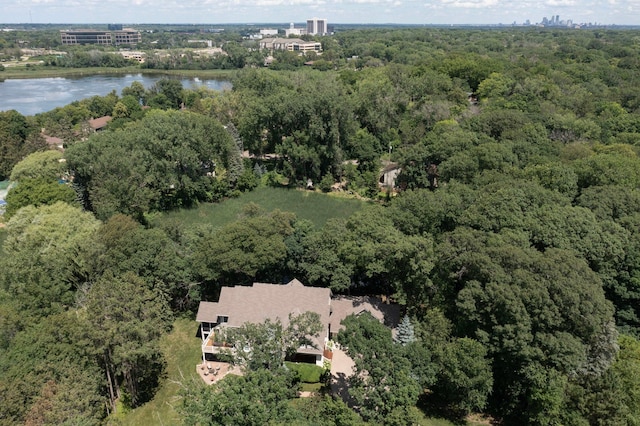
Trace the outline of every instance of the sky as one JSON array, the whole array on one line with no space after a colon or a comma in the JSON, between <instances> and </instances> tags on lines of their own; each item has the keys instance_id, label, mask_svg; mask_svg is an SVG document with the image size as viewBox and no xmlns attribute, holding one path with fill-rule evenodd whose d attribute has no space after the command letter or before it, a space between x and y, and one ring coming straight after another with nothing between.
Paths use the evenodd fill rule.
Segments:
<instances>
[{"instance_id":1,"label":"sky","mask_svg":"<svg viewBox=\"0 0 640 426\"><path fill-rule=\"evenodd\" d=\"M575 23L588 23L630 25L640 25L640 0L524 0L518 1L496 0L0 0L0 23L120 23L124 24L163 23L221 24L232 23L301 23L313 17L326 18L329 24L349 23L372 24L392 23L401 24L499 24L524 23L527 19L533 24L556 15L562 20L571 20Z\"/></svg>"}]
</instances>

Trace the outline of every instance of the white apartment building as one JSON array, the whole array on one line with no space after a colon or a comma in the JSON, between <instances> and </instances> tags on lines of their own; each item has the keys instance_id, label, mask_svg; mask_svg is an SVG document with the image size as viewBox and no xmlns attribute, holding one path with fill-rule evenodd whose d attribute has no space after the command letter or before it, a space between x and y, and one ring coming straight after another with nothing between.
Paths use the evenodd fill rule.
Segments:
<instances>
[{"instance_id":1,"label":"white apartment building","mask_svg":"<svg viewBox=\"0 0 640 426\"><path fill-rule=\"evenodd\" d=\"M312 35L323 35L328 33L327 26L327 20L315 17L307 20L307 34Z\"/></svg>"},{"instance_id":2,"label":"white apartment building","mask_svg":"<svg viewBox=\"0 0 640 426\"><path fill-rule=\"evenodd\" d=\"M285 34L285 37L288 37L294 35L294 36L298 36L306 34L306 29L304 28L295 28L295 27L294 23L290 23L290 27L289 28L284 30Z\"/></svg>"}]
</instances>

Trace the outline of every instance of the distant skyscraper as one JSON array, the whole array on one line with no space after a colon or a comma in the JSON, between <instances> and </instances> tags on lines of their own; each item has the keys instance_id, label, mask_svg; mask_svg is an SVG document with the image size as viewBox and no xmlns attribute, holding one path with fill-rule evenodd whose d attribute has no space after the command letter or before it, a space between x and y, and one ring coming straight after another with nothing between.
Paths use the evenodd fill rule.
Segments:
<instances>
[{"instance_id":1,"label":"distant skyscraper","mask_svg":"<svg viewBox=\"0 0 640 426\"><path fill-rule=\"evenodd\" d=\"M307 34L314 35L322 35L327 33L327 19L313 18L307 20Z\"/></svg>"}]
</instances>

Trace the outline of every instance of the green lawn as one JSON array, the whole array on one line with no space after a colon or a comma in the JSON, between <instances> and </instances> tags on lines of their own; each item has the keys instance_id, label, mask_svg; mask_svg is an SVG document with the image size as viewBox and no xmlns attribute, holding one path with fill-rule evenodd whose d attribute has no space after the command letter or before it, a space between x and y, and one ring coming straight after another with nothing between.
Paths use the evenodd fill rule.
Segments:
<instances>
[{"instance_id":1,"label":"green lawn","mask_svg":"<svg viewBox=\"0 0 640 426\"><path fill-rule=\"evenodd\" d=\"M157 216L152 219L152 223L159 225L166 221L172 221L176 220L188 226L202 224L212 224L216 226L222 226L237 219L245 205L249 203L255 203L259 205L266 211L271 211L278 209L295 213L298 218L310 220L317 227L322 227L329 218L340 217L347 217L364 206L366 202L353 198L349 198L315 192L281 188L261 187L242 195L238 198L226 200L220 203L204 203L193 209L185 209Z\"/></svg>"},{"instance_id":2,"label":"green lawn","mask_svg":"<svg viewBox=\"0 0 640 426\"><path fill-rule=\"evenodd\" d=\"M316 392L316 393L321 391L323 387L323 383L301 383L301 388L299 389L303 392Z\"/></svg>"},{"instance_id":3,"label":"green lawn","mask_svg":"<svg viewBox=\"0 0 640 426\"><path fill-rule=\"evenodd\" d=\"M167 376L162 382L153 400L142 406L114 419L109 424L140 426L177 425L182 423L174 407L181 403L178 394L179 386L176 382L186 380L191 380L192 376L197 378L196 365L201 362L201 354L200 341L195 335L198 323L187 319L177 319L174 324L172 332L163 337L161 344L167 365Z\"/></svg>"}]
</instances>

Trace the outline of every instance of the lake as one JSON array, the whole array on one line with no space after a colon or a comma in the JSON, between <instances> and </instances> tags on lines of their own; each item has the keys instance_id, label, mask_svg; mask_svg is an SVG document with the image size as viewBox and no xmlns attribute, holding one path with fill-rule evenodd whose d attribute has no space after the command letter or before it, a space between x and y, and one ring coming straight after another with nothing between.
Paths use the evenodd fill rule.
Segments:
<instances>
[{"instance_id":1,"label":"lake","mask_svg":"<svg viewBox=\"0 0 640 426\"><path fill-rule=\"evenodd\" d=\"M163 78L171 78L163 75L125 74L127 75L98 75L75 78L58 77L52 78L18 79L7 79L0 82L0 112L14 109L24 115L33 115L67 105L74 101L83 99L97 95L104 96L115 90L120 97L122 89L131 85L135 80L143 84L145 88L149 88L157 81ZM215 90L231 89L231 82L224 80L220 80L192 78L179 78L185 88L193 89L202 86Z\"/></svg>"}]
</instances>

